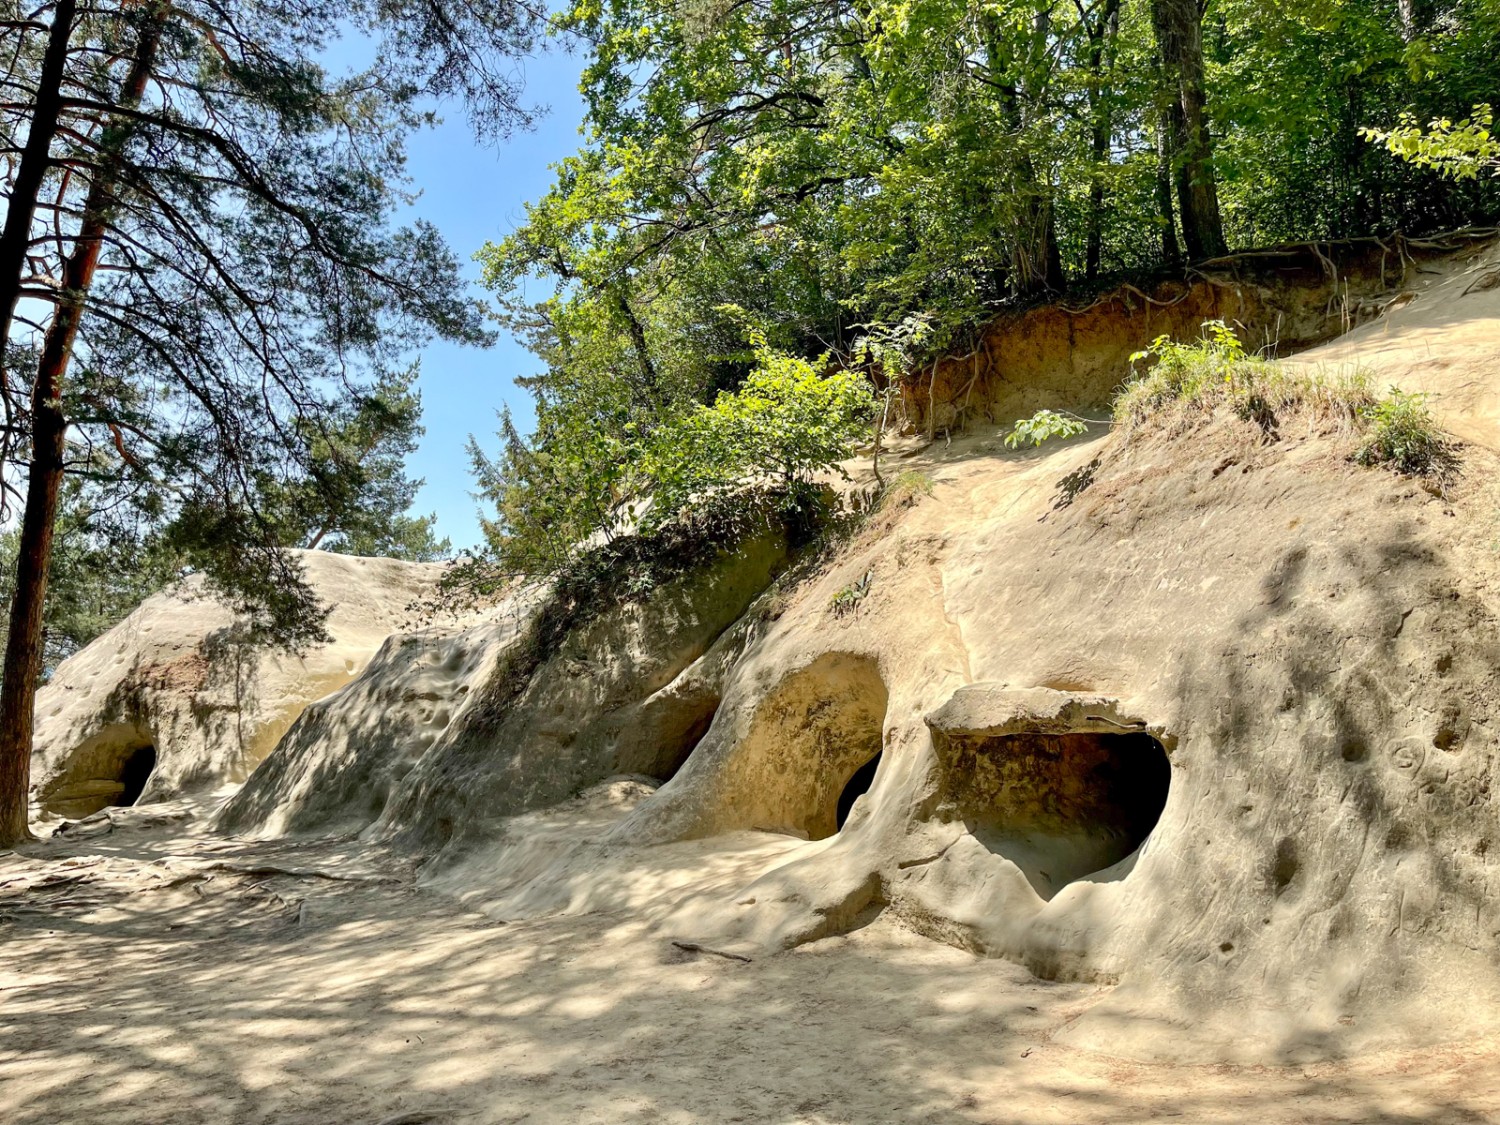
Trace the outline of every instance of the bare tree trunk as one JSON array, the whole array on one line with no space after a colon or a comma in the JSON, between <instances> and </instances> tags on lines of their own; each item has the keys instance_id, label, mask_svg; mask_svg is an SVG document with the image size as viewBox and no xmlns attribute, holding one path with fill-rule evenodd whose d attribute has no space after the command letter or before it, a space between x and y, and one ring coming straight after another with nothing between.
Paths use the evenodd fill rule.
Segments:
<instances>
[{"instance_id":1,"label":"bare tree trunk","mask_svg":"<svg viewBox=\"0 0 1500 1125\"><path fill-rule=\"evenodd\" d=\"M640 367L644 383L640 397L648 403L654 403L659 392L660 379L650 352L648 342L644 328L625 293L616 288L613 293L618 309L625 321Z\"/></svg>"},{"instance_id":2,"label":"bare tree trunk","mask_svg":"<svg viewBox=\"0 0 1500 1125\"><path fill-rule=\"evenodd\" d=\"M1112 127L1104 85L1106 64L1112 62L1111 44L1118 31L1119 0L1105 0L1104 8L1095 22L1088 25L1090 84L1089 91L1091 126L1091 163L1085 257L1085 276L1091 281L1100 273L1102 253L1104 199L1105 193L1100 169L1108 158Z\"/></svg>"},{"instance_id":3,"label":"bare tree trunk","mask_svg":"<svg viewBox=\"0 0 1500 1125\"><path fill-rule=\"evenodd\" d=\"M1212 146L1207 117L1203 59L1201 12L1197 0L1152 0L1152 19L1165 74L1180 107L1180 116L1175 116L1174 162L1179 210L1187 252L1191 258L1213 257L1226 251L1212 160Z\"/></svg>"},{"instance_id":4,"label":"bare tree trunk","mask_svg":"<svg viewBox=\"0 0 1500 1125\"><path fill-rule=\"evenodd\" d=\"M1419 0L1398 0L1397 5L1403 40L1409 44L1423 33L1427 21L1424 6Z\"/></svg>"},{"instance_id":5,"label":"bare tree trunk","mask_svg":"<svg viewBox=\"0 0 1500 1125\"><path fill-rule=\"evenodd\" d=\"M8 341L26 269L26 257L39 194L49 164L51 144L56 135L62 99L61 86L67 60L77 0L58 0L35 90L35 99L28 130L11 190L3 229L0 233L0 341Z\"/></svg>"},{"instance_id":6,"label":"bare tree trunk","mask_svg":"<svg viewBox=\"0 0 1500 1125\"><path fill-rule=\"evenodd\" d=\"M1008 198L1020 198L1020 213L1011 233L1010 287L1019 295L1064 291L1067 278L1063 270L1050 186L1042 182L1025 144L1026 116L1022 98L1040 93L1026 88L1023 65L1017 65L1016 50L993 14L983 18L988 68L994 74L1010 81L1001 96L1003 121L1021 150L1016 163L1016 188L1005 193ZM1049 25L1048 13L1039 12L1032 33L1040 42L1045 43Z\"/></svg>"},{"instance_id":7,"label":"bare tree trunk","mask_svg":"<svg viewBox=\"0 0 1500 1125\"><path fill-rule=\"evenodd\" d=\"M66 451L67 420L63 410L64 383L110 217L115 208L113 154L120 152L132 129L128 123L116 122L105 130L99 159L83 208L81 225L63 269L62 288L43 345L32 393L33 448L18 550L17 571L0 687L0 847L8 847L30 836L27 819L35 696L41 672L44 634L43 614ZM154 18L145 22L117 104L131 110L140 104L155 57L161 31L160 6Z\"/></svg>"},{"instance_id":8,"label":"bare tree trunk","mask_svg":"<svg viewBox=\"0 0 1500 1125\"><path fill-rule=\"evenodd\" d=\"M1157 115L1156 126L1157 163L1155 192L1158 211L1162 221L1161 235L1163 260L1171 265L1181 261L1181 248L1177 237L1175 209L1173 202L1172 167L1173 160L1172 139L1174 135L1173 110L1178 108L1175 101L1160 110Z\"/></svg>"}]
</instances>

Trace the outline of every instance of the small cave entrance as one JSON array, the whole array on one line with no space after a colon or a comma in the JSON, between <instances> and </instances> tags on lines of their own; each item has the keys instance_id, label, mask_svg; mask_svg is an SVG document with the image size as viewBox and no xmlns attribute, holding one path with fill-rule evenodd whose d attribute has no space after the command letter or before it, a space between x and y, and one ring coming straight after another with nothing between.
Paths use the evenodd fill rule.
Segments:
<instances>
[{"instance_id":1,"label":"small cave entrance","mask_svg":"<svg viewBox=\"0 0 1500 1125\"><path fill-rule=\"evenodd\" d=\"M150 731L134 724L125 723L107 728L79 745L71 754L66 767L40 794L40 803L46 811L70 819L80 819L109 807L128 807L136 804L144 794L157 765L157 745Z\"/></svg>"},{"instance_id":2,"label":"small cave entrance","mask_svg":"<svg viewBox=\"0 0 1500 1125\"><path fill-rule=\"evenodd\" d=\"M116 799L110 803L115 806L133 806L143 794L156 764L156 747L150 743L134 749L121 765L119 779L122 789Z\"/></svg>"},{"instance_id":3,"label":"small cave entrance","mask_svg":"<svg viewBox=\"0 0 1500 1125\"><path fill-rule=\"evenodd\" d=\"M857 769L844 786L839 796L836 808L836 830L842 830L857 799L870 789L879 766L882 754L879 753Z\"/></svg>"},{"instance_id":4,"label":"small cave entrance","mask_svg":"<svg viewBox=\"0 0 1500 1125\"><path fill-rule=\"evenodd\" d=\"M881 752L888 694L876 660L860 654L837 652L825 654L784 678L761 700L736 755L736 819L746 827L799 834L814 841L831 837L842 827L856 798L870 788Z\"/></svg>"},{"instance_id":5,"label":"small cave entrance","mask_svg":"<svg viewBox=\"0 0 1500 1125\"><path fill-rule=\"evenodd\" d=\"M964 821L972 834L990 850L1014 862L1041 898L1048 900L1069 883L1110 868L1135 853L1155 827L1165 807L1171 782L1171 767L1164 744L1145 730L1050 732L1022 731L1002 734L949 732L945 740L945 786L949 812Z\"/></svg>"}]
</instances>

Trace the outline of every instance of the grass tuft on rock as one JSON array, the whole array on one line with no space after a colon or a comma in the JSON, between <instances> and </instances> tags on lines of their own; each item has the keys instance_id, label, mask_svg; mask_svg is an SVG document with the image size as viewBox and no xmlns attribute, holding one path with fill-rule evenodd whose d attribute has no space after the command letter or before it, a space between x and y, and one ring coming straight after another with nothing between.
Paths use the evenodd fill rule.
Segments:
<instances>
[{"instance_id":1,"label":"grass tuft on rock","mask_svg":"<svg viewBox=\"0 0 1500 1125\"><path fill-rule=\"evenodd\" d=\"M1456 445L1441 432L1421 393L1407 393L1393 386L1385 397L1377 395L1368 373L1355 369L1328 370L1287 365L1245 351L1243 344L1223 321L1205 321L1201 339L1187 344L1160 335L1149 348L1131 356L1132 377L1118 391L1112 403L1112 425L1128 434L1142 425L1184 425L1227 409L1243 420L1255 422L1267 439L1276 440L1282 419L1295 415L1362 433L1363 439L1350 458L1365 467L1384 466L1403 475L1426 478L1442 486L1457 468ZM1016 423L1006 443L1014 449L1027 440L1034 444L1083 431L1086 420L1071 414L1043 410Z\"/></svg>"},{"instance_id":2,"label":"grass tuft on rock","mask_svg":"<svg viewBox=\"0 0 1500 1125\"><path fill-rule=\"evenodd\" d=\"M1357 463L1368 466L1385 466L1404 475L1430 477L1441 480L1450 475L1457 464L1453 445L1439 430L1426 403L1426 394L1404 392L1393 386L1387 396L1366 409L1365 416L1369 429L1353 458Z\"/></svg>"},{"instance_id":3,"label":"grass tuft on rock","mask_svg":"<svg viewBox=\"0 0 1500 1125\"><path fill-rule=\"evenodd\" d=\"M1271 432L1284 414L1301 413L1354 427L1379 403L1367 374L1356 370L1328 372L1284 365L1246 351L1236 335L1221 321L1205 322L1203 339L1187 345L1159 336L1147 351L1132 355L1132 365L1155 358L1149 370L1125 383L1113 402L1114 423L1127 431L1149 420L1213 413L1225 408Z\"/></svg>"},{"instance_id":4,"label":"grass tuft on rock","mask_svg":"<svg viewBox=\"0 0 1500 1125\"><path fill-rule=\"evenodd\" d=\"M915 506L923 498L933 496L934 487L930 476L916 470L908 469L903 471L888 483L880 494L877 509L883 512Z\"/></svg>"}]
</instances>

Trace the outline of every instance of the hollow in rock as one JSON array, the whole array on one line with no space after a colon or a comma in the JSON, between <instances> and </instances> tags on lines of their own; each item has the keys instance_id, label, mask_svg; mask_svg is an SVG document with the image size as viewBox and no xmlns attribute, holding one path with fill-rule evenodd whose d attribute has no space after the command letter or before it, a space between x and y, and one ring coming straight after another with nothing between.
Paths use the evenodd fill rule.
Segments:
<instances>
[{"instance_id":1,"label":"hollow in rock","mask_svg":"<svg viewBox=\"0 0 1500 1125\"><path fill-rule=\"evenodd\" d=\"M1072 732L958 736L949 740L953 754L947 765L947 788L952 810L987 847L1018 865L1040 897L1050 899L1066 884L1111 867L1133 854L1152 832L1166 804L1172 769L1162 744L1148 732Z\"/></svg>"}]
</instances>

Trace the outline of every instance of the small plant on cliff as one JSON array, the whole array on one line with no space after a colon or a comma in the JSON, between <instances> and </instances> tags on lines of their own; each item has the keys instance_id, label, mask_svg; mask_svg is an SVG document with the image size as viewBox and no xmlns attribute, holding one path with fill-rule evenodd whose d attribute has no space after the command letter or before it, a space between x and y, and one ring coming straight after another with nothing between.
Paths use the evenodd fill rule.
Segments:
<instances>
[{"instance_id":1,"label":"small plant on cliff","mask_svg":"<svg viewBox=\"0 0 1500 1125\"><path fill-rule=\"evenodd\" d=\"M1451 470L1454 461L1452 447L1439 431L1426 403L1426 395L1419 393L1408 393L1392 386L1388 396L1365 409L1364 414L1371 428L1353 458L1365 466L1385 465L1405 475L1443 477Z\"/></svg>"},{"instance_id":2,"label":"small plant on cliff","mask_svg":"<svg viewBox=\"0 0 1500 1125\"><path fill-rule=\"evenodd\" d=\"M1131 358L1133 377L1118 391L1112 407L1112 424L1128 430L1164 416L1205 415L1226 408L1242 419L1255 422L1268 437L1275 438L1280 417L1290 411L1305 411L1315 417L1354 426L1363 423L1379 405L1366 375L1358 371L1340 371L1330 374L1312 368L1288 366L1247 352L1238 337L1223 321L1205 321L1201 339L1187 344L1162 336ZM1064 412L1045 410L1016 423L1006 443L1014 448L1027 441L1036 446L1054 437L1071 436L1084 430L1086 419ZM1149 369L1139 367L1150 360Z\"/></svg>"},{"instance_id":3,"label":"small plant on cliff","mask_svg":"<svg viewBox=\"0 0 1500 1125\"><path fill-rule=\"evenodd\" d=\"M903 471L888 484L880 495L879 504L880 511L888 511L900 508L914 506L921 498L931 496L935 488L930 477L920 471L907 469Z\"/></svg>"},{"instance_id":4,"label":"small plant on cliff","mask_svg":"<svg viewBox=\"0 0 1500 1125\"><path fill-rule=\"evenodd\" d=\"M1293 367L1247 352L1237 336L1223 321L1205 321L1201 340L1187 344L1159 336L1147 350L1132 355L1132 368L1146 360L1155 359L1150 369L1128 381L1115 398L1113 410L1115 423L1130 428L1172 410L1210 413L1224 407L1243 419L1256 422L1267 435L1274 435L1281 414L1296 410L1308 411L1315 416L1354 425L1375 402L1367 377L1360 371L1341 371L1330 374L1304 367Z\"/></svg>"},{"instance_id":5,"label":"small plant on cliff","mask_svg":"<svg viewBox=\"0 0 1500 1125\"><path fill-rule=\"evenodd\" d=\"M867 571L860 579L843 587L832 596L829 607L835 617L841 618L855 613L870 591L873 575L873 571Z\"/></svg>"},{"instance_id":6,"label":"small plant on cliff","mask_svg":"<svg viewBox=\"0 0 1500 1125\"><path fill-rule=\"evenodd\" d=\"M1050 439L1072 437L1087 431L1087 420L1069 412L1059 412L1043 408L1029 418L1016 421L1011 433L1005 438L1005 444L1013 450L1028 442L1033 446L1039 446Z\"/></svg>"},{"instance_id":7,"label":"small plant on cliff","mask_svg":"<svg viewBox=\"0 0 1500 1125\"><path fill-rule=\"evenodd\" d=\"M1131 378L1116 396L1113 412L1116 423L1136 424L1172 405L1187 404L1210 407L1222 397L1258 381L1269 364L1261 357L1248 355L1237 335L1221 320L1204 321L1200 340L1190 343L1178 342L1165 335L1157 337L1148 348L1130 356ZM1149 368L1142 367L1154 359Z\"/></svg>"}]
</instances>

